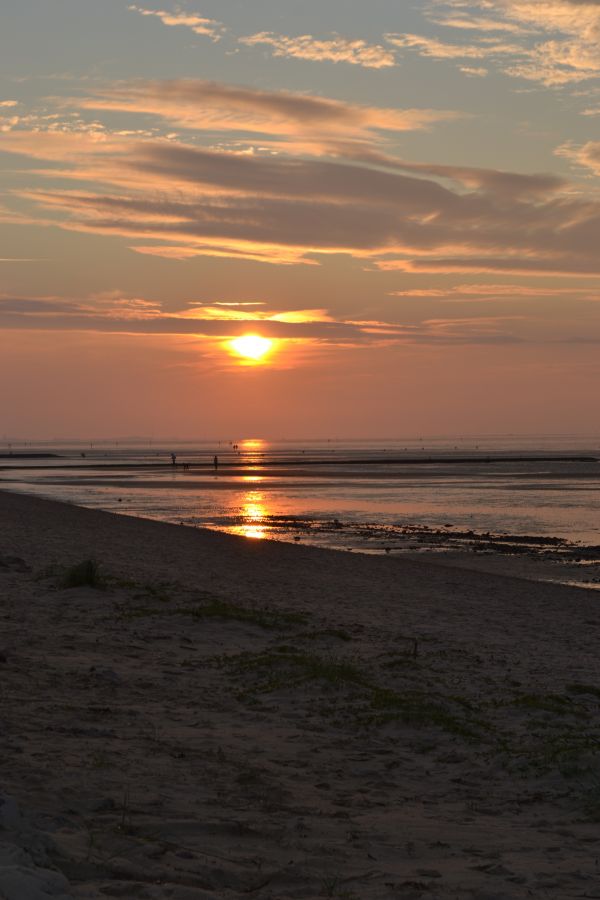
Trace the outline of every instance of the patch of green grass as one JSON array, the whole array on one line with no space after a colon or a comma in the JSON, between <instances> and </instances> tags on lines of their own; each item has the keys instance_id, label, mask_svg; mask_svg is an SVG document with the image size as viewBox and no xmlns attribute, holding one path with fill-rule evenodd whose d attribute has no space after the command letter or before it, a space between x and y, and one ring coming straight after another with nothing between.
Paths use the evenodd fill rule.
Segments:
<instances>
[{"instance_id":1,"label":"patch of green grass","mask_svg":"<svg viewBox=\"0 0 600 900\"><path fill-rule=\"evenodd\" d=\"M397 721L416 726L433 726L471 740L481 739L482 733L490 730L490 726L476 716L474 707L462 698L441 698L416 690L400 692L379 686L352 661L310 653L303 653L286 645L256 654L248 653L219 658L217 664L230 668L234 676L243 681L244 686L238 697L248 702L259 694L271 693L278 690L295 688L311 682L320 682L335 688L351 687L358 691L351 709L345 709L345 715L352 715L362 726L379 725ZM340 708L320 706L321 711L329 710L331 714L340 714Z\"/></svg>"},{"instance_id":2,"label":"patch of green grass","mask_svg":"<svg viewBox=\"0 0 600 900\"><path fill-rule=\"evenodd\" d=\"M489 730L489 726L481 720L473 718L466 718L455 713L448 707L447 700L456 698L448 698L444 701L440 698L434 698L419 691L406 691L401 693L390 689L375 689L372 694L369 709L363 720L368 724L383 724L395 721L400 721L406 724L420 726L434 725L444 731L472 740L480 739L482 730Z\"/></svg>"},{"instance_id":3,"label":"patch of green grass","mask_svg":"<svg viewBox=\"0 0 600 900\"><path fill-rule=\"evenodd\" d=\"M98 564L94 559L88 559L66 569L63 573L60 579L60 586L64 589L70 589L80 587L91 587L97 589L104 589L106 585L106 580L102 573Z\"/></svg>"},{"instance_id":4,"label":"patch of green grass","mask_svg":"<svg viewBox=\"0 0 600 900\"><path fill-rule=\"evenodd\" d=\"M99 750L92 754L90 761L91 767L97 769L104 769L109 767L110 761L106 750Z\"/></svg>"},{"instance_id":5,"label":"patch of green grass","mask_svg":"<svg viewBox=\"0 0 600 900\"><path fill-rule=\"evenodd\" d=\"M300 613L289 612L264 608L260 609L249 608L227 603L218 599L214 599L207 606L187 607L187 613L197 618L210 618L239 621L255 624L267 629L279 629L290 625L305 624L308 616Z\"/></svg>"},{"instance_id":6,"label":"patch of green grass","mask_svg":"<svg viewBox=\"0 0 600 900\"><path fill-rule=\"evenodd\" d=\"M172 594L171 593L176 586L173 585L167 582L161 582L156 584L144 584L142 588L143 592L142 596L163 603L171 602L172 598Z\"/></svg>"},{"instance_id":7,"label":"patch of green grass","mask_svg":"<svg viewBox=\"0 0 600 900\"><path fill-rule=\"evenodd\" d=\"M588 684L580 683L573 683L566 685L566 690L570 693L582 695L588 695L600 700L600 688Z\"/></svg>"},{"instance_id":8,"label":"patch of green grass","mask_svg":"<svg viewBox=\"0 0 600 900\"><path fill-rule=\"evenodd\" d=\"M589 718L589 714L581 705L576 703L572 698L551 693L545 694L531 694L523 693L514 697L512 704L523 708L551 713L558 716L570 715L582 718Z\"/></svg>"},{"instance_id":9,"label":"patch of green grass","mask_svg":"<svg viewBox=\"0 0 600 900\"><path fill-rule=\"evenodd\" d=\"M299 640L316 640L331 637L346 642L352 642L352 636L342 629L316 629L301 633L295 637Z\"/></svg>"},{"instance_id":10,"label":"patch of green grass","mask_svg":"<svg viewBox=\"0 0 600 900\"><path fill-rule=\"evenodd\" d=\"M320 888L320 896L328 898L336 898L336 900L358 900L358 896L350 891L344 889L342 886L344 882L339 876L325 876L322 880Z\"/></svg>"},{"instance_id":11,"label":"patch of green grass","mask_svg":"<svg viewBox=\"0 0 600 900\"><path fill-rule=\"evenodd\" d=\"M504 764L507 769L522 773L526 772L541 776L551 773L558 773L568 780L592 776L600 769L600 733L594 730L582 729L559 718L552 723L535 721L526 721L526 733L516 734L496 734L496 745L506 756Z\"/></svg>"},{"instance_id":12,"label":"patch of green grass","mask_svg":"<svg viewBox=\"0 0 600 900\"><path fill-rule=\"evenodd\" d=\"M385 661L381 664L383 669L411 669L415 670L421 667L420 662L411 655L405 655Z\"/></svg>"},{"instance_id":13,"label":"patch of green grass","mask_svg":"<svg viewBox=\"0 0 600 900\"><path fill-rule=\"evenodd\" d=\"M313 653L300 652L285 645L276 649L256 654L242 653L235 657L224 658L224 662L233 665L235 673L240 677L252 672L257 674L258 680L252 687L243 691L241 697L253 693L268 693L280 688L293 687L312 681L321 681L333 686L348 684L363 685L367 684L365 675L351 662L330 657L323 657Z\"/></svg>"},{"instance_id":14,"label":"patch of green grass","mask_svg":"<svg viewBox=\"0 0 600 900\"><path fill-rule=\"evenodd\" d=\"M123 589L135 592L134 599L155 600L162 602L170 602L175 592L183 590L177 582L167 581L160 581L151 583L138 581L131 579L115 578L110 580L110 584L116 588Z\"/></svg>"},{"instance_id":15,"label":"patch of green grass","mask_svg":"<svg viewBox=\"0 0 600 900\"><path fill-rule=\"evenodd\" d=\"M557 765L560 772L566 777L577 775L589 770L589 761L590 755L600 754L600 741L597 735L585 732L580 733L570 730L567 732L556 735L546 741L543 750L543 761L548 764ZM583 756L588 755L588 762L580 762Z\"/></svg>"},{"instance_id":16,"label":"patch of green grass","mask_svg":"<svg viewBox=\"0 0 600 900\"><path fill-rule=\"evenodd\" d=\"M255 625L267 629L284 629L290 625L305 624L307 619L304 614L262 608L256 609L244 607L228 603L219 599L211 599L208 603L201 605L188 605L164 609L148 606L129 607L122 604L117 607L118 614L124 619L133 619L156 616L187 616L201 620L213 620L241 622Z\"/></svg>"},{"instance_id":17,"label":"patch of green grass","mask_svg":"<svg viewBox=\"0 0 600 900\"><path fill-rule=\"evenodd\" d=\"M600 823L600 776L595 772L589 770L577 772L577 788L572 789L572 795L582 816L585 821L596 823Z\"/></svg>"}]
</instances>

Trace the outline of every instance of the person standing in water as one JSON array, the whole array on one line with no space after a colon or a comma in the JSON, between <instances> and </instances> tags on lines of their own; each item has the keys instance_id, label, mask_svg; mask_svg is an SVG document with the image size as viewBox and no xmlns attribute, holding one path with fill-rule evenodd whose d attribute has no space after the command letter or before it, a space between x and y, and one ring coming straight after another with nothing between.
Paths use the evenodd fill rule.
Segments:
<instances>
[{"instance_id":1,"label":"person standing in water","mask_svg":"<svg viewBox=\"0 0 600 900\"><path fill-rule=\"evenodd\" d=\"M215 454L213 462L215 471L219 470L218 469L218 456L216 455Z\"/></svg>"},{"instance_id":2,"label":"person standing in water","mask_svg":"<svg viewBox=\"0 0 600 900\"><path fill-rule=\"evenodd\" d=\"M172 452L170 455L171 455L172 465L175 466L176 464L176 454Z\"/></svg>"}]
</instances>

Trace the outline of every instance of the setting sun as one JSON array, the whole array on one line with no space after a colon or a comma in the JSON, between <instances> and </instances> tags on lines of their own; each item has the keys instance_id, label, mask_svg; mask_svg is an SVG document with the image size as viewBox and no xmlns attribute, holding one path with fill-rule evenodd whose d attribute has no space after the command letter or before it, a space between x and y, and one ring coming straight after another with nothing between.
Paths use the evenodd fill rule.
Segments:
<instances>
[{"instance_id":1,"label":"setting sun","mask_svg":"<svg viewBox=\"0 0 600 900\"><path fill-rule=\"evenodd\" d=\"M247 334L235 339L230 342L231 347L235 353L247 359L258 361L262 360L271 349L273 345L273 341L258 335L252 334Z\"/></svg>"}]
</instances>

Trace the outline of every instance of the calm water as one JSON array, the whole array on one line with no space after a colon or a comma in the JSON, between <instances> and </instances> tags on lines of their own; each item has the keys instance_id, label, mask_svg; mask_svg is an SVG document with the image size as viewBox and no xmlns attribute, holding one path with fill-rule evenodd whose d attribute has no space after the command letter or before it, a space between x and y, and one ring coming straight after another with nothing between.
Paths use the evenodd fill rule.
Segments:
<instances>
[{"instance_id":1,"label":"calm water","mask_svg":"<svg viewBox=\"0 0 600 900\"><path fill-rule=\"evenodd\" d=\"M476 536L556 537L586 545L600 545L600 437L548 436L525 438L499 437L448 438L368 442L274 442L250 441L187 444L109 443L58 445L0 446L0 453L55 453L54 459L0 458L0 485L7 488L121 513L229 531L253 538L297 540L353 550L391 552L465 544ZM177 453L177 466L171 465L170 452ZM216 472L212 461L217 453L219 465Z\"/></svg>"}]
</instances>

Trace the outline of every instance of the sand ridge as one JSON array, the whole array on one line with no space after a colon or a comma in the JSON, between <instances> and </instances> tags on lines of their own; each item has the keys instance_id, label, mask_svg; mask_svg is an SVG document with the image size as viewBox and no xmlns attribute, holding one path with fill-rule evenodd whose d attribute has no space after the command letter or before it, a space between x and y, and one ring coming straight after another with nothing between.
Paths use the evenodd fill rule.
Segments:
<instances>
[{"instance_id":1,"label":"sand ridge","mask_svg":"<svg viewBox=\"0 0 600 900\"><path fill-rule=\"evenodd\" d=\"M600 613L594 592L393 558L378 558L256 541L146 521L0 492L0 761L0 897L17 900L52 897L229 898L453 898L600 897L600 756L600 665L597 654ZM70 568L90 558L99 562L102 584L65 588Z\"/></svg>"}]
</instances>

